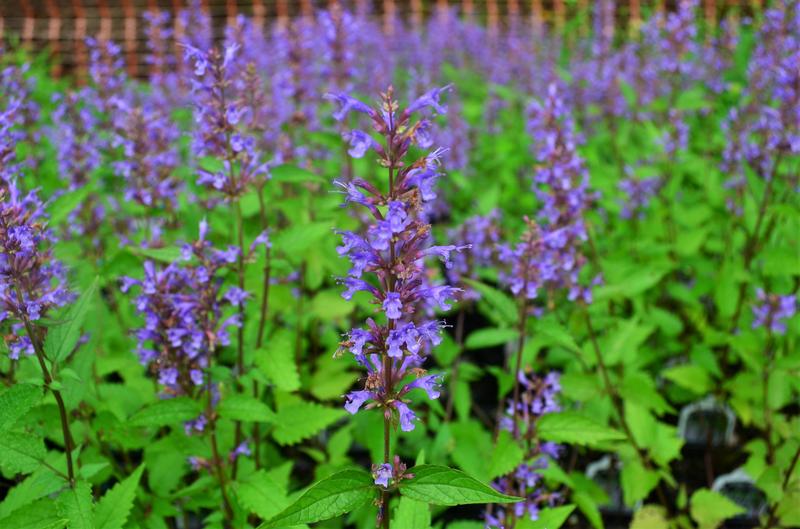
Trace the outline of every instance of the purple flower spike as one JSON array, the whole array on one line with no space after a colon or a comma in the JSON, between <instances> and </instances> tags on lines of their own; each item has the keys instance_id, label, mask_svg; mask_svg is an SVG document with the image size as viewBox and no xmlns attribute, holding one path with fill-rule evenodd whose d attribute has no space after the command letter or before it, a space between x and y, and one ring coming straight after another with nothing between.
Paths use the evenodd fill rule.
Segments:
<instances>
[{"instance_id":1,"label":"purple flower spike","mask_svg":"<svg viewBox=\"0 0 800 529\"><path fill-rule=\"evenodd\" d=\"M336 119L343 118L350 109L369 115L372 129L382 137L381 144L359 129L344 131L343 136L349 140L351 157L362 157L370 147L375 150L389 185L372 183L360 178L335 181L346 195L345 204L357 204L364 220L358 231L339 231L343 242L337 249L338 254L349 259L351 266L347 277L337 280L346 287L343 297L349 300L357 290L370 293L380 317L367 319L367 328L353 329L340 344L337 354L349 351L367 372L363 388L345 396L345 409L353 414L364 408L381 408L387 425L396 420L402 431L413 431L418 417L402 399L412 389L421 388L431 400L440 397L441 375L427 375L422 367L431 349L441 343L442 322L432 319L436 307L446 311L461 289L449 285L432 282L426 260L430 257L439 257L450 267L450 257L470 248L469 244L433 246L427 221L430 202L436 199L435 184L438 177L443 149L437 149L415 160L407 160L411 145L427 148L431 139L429 121L412 122L410 116L416 110L429 106L444 112L439 98L450 86L430 91L406 110L400 110L391 87L383 93L381 105L372 110L348 96L330 96L342 107ZM391 467L381 467L380 484L388 486ZM412 376L413 382L404 384ZM401 471L394 478L401 479Z\"/></svg>"}]
</instances>

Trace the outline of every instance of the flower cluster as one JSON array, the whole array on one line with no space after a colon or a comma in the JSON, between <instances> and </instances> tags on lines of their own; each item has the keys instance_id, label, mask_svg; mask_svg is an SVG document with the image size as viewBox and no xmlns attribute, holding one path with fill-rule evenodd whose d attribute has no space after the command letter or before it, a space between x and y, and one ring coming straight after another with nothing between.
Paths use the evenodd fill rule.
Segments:
<instances>
[{"instance_id":1,"label":"flower cluster","mask_svg":"<svg viewBox=\"0 0 800 529\"><path fill-rule=\"evenodd\" d=\"M527 299L534 299L541 288L552 290L568 287L570 300L581 298L588 303L591 299L591 289L579 285L579 275L586 260L580 249L588 237L583 217L593 198L588 189L588 173L576 149L577 139L573 134L573 125L567 108L555 84L550 84L544 102L533 102L530 107L529 132L533 140L534 155L537 163L533 177L535 194L542 201L541 226L528 220L528 229L521 242L513 248L501 246L501 262L512 263L512 269L502 277L515 295L523 294Z\"/></svg>"},{"instance_id":2,"label":"flower cluster","mask_svg":"<svg viewBox=\"0 0 800 529\"><path fill-rule=\"evenodd\" d=\"M13 332L4 336L12 359L19 358L20 353L31 355L34 351L30 339L24 328L25 322L33 322L45 317L51 308L63 306L71 300L72 296L66 285L66 270L63 265L52 257L52 245L56 241L46 225L46 217L42 204L35 191L23 193L13 180L6 182L0 193L0 322L9 322Z\"/></svg>"},{"instance_id":3,"label":"flower cluster","mask_svg":"<svg viewBox=\"0 0 800 529\"><path fill-rule=\"evenodd\" d=\"M113 118L113 129L112 145L121 149L121 158L113 163L114 170L126 180L125 199L134 201L146 207L168 209L174 209L182 186L181 182L174 173L180 162L180 158L177 148L177 142L181 132L164 107L152 99L140 98L137 94L130 93L116 100Z\"/></svg>"},{"instance_id":4,"label":"flower cluster","mask_svg":"<svg viewBox=\"0 0 800 529\"><path fill-rule=\"evenodd\" d=\"M246 133L243 126L253 109L245 104L245 99L234 89L235 63L240 52L240 45L231 42L221 50L204 51L185 43L185 61L193 66L192 92L195 111L194 151L198 157L214 157L222 163L221 168L200 169L199 184L220 192L228 199L233 199L242 195L251 183L268 178L268 167L257 153L255 139Z\"/></svg>"},{"instance_id":5,"label":"flower cluster","mask_svg":"<svg viewBox=\"0 0 800 529\"><path fill-rule=\"evenodd\" d=\"M136 311L144 317L144 326L135 331L138 342L137 350L141 362L149 367L167 393L173 395L184 394L193 395L207 380L204 372L219 347L230 345L229 328L241 326L238 314L225 317L223 311L226 306L237 306L249 296L246 292L237 287L224 288L222 274L238 262L240 250L232 245L224 250L215 249L207 239L208 225L204 220L200 225L198 240L192 244L185 244L182 250L182 261L159 266L151 261L144 263L144 279L123 278L122 289L125 293L135 284L143 292L135 299ZM255 243L266 243L265 237L260 237Z\"/></svg>"},{"instance_id":6,"label":"flower cluster","mask_svg":"<svg viewBox=\"0 0 800 529\"><path fill-rule=\"evenodd\" d=\"M421 215L426 203L436 198L434 190L441 150L437 150L411 163L405 161L413 143L424 149L432 145L427 132L430 124L426 118L412 123L411 116L427 107L441 113L446 112L438 98L448 87L431 90L403 110L399 109L391 88L383 94L381 107L373 108L345 94L329 95L340 106L333 116L342 121L350 111L363 113L371 119L373 129L384 139L380 144L368 133L357 129L345 133L352 157L363 157L368 150L375 150L381 164L389 173L388 191L383 191L360 177L348 182L336 181L346 195L345 204L354 203L366 208L372 219L361 233L346 231L340 232L344 243L338 248L339 255L348 257L352 265L347 277L340 280L347 287L342 297L349 300L356 292L363 291L370 295L384 317L381 323L369 317L366 327L353 329L341 344L340 351L349 351L367 371L364 388L347 394L345 408L355 414L363 405L382 408L386 419L400 425L403 431L413 431L417 417L404 398L413 388L423 389L432 400L439 397L441 376L427 373L421 367L430 348L440 343L442 322L428 317L421 308L425 300L433 300L443 310L447 310L459 289L446 285L431 285L425 276L425 258L435 255L448 263L451 253L463 250L468 246L433 246L430 242L430 228Z\"/></svg>"},{"instance_id":7,"label":"flower cluster","mask_svg":"<svg viewBox=\"0 0 800 529\"><path fill-rule=\"evenodd\" d=\"M628 219L637 216L640 218L644 216L644 211L648 206L652 197L658 193L662 186L663 182L659 177L653 177L641 179L631 176L620 181L618 185L619 189L625 193L627 199L622 202L621 218Z\"/></svg>"},{"instance_id":8,"label":"flower cluster","mask_svg":"<svg viewBox=\"0 0 800 529\"><path fill-rule=\"evenodd\" d=\"M786 321L793 317L797 310L797 300L795 295L791 294L783 296L774 294L768 294L764 290L759 288L757 291L757 297L760 304L753 307L754 320L752 324L753 328L765 327L771 332L779 334L785 334L787 329L786 325Z\"/></svg>"},{"instance_id":9,"label":"flower cluster","mask_svg":"<svg viewBox=\"0 0 800 529\"><path fill-rule=\"evenodd\" d=\"M28 69L28 65L18 66L10 65L0 70L0 182L7 181L15 176L21 168L16 158L16 145L27 139L33 139L34 124L39 116L39 107L31 93L33 87L31 81L25 77ZM0 49L0 61L3 55L2 47Z\"/></svg>"},{"instance_id":10,"label":"flower cluster","mask_svg":"<svg viewBox=\"0 0 800 529\"><path fill-rule=\"evenodd\" d=\"M559 493L546 490L540 470L546 469L550 459L557 460L561 452L561 446L551 442L542 442L537 438L536 423L544 415L560 411L557 396L561 389L559 375L553 371L542 378L534 376L528 377L521 371L517 375L522 390L516 410L511 400L501 423L501 427L513 433L526 449L525 460L512 473L492 483L495 489L506 494L522 497L524 501L514 504L511 512L504 508L487 511L485 518L486 528L501 528L514 526L509 517L517 519L527 516L534 521L538 519L540 507L556 505L562 499Z\"/></svg>"},{"instance_id":11,"label":"flower cluster","mask_svg":"<svg viewBox=\"0 0 800 529\"><path fill-rule=\"evenodd\" d=\"M745 93L740 106L732 108L722 126L728 138L723 153L722 169L732 175L727 187L740 191L747 183L743 178L747 166L753 169L758 176L767 181L776 177L780 159L800 154L800 74L796 65L800 57L800 41L797 30L800 25L800 11L796 6L768 9L764 15L764 23L758 32L752 60L749 66ZM728 207L737 210L741 207L736 200Z\"/></svg>"}]
</instances>

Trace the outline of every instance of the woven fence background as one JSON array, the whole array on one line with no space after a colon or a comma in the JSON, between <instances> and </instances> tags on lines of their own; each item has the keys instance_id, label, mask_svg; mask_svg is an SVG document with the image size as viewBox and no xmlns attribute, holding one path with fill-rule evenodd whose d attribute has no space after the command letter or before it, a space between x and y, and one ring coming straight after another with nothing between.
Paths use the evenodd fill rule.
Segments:
<instances>
[{"instance_id":1,"label":"woven fence background","mask_svg":"<svg viewBox=\"0 0 800 529\"><path fill-rule=\"evenodd\" d=\"M110 38L122 44L131 75L146 75L146 68L142 60L145 50L142 15L147 10L164 10L174 14L186 6L189 0L0 0L0 40L19 44L36 53L44 51L53 55L53 75L84 69L88 58L84 42L86 37ZM473 17L492 27L500 27L511 17L524 17L559 28L578 20L578 32L588 32L591 23L586 14L591 12L594 0L352 0L348 1L330 0L202 0L203 9L210 14L216 36L222 36L225 27L233 22L238 14L252 16L257 24L283 23L292 17L312 15L316 9L339 3L354 9L366 9L375 16L388 22L398 15L405 17L412 23L419 24L438 10L456 7L465 16ZM674 9L675 0L620 0L616 7L617 23L630 32L635 32L643 17L650 12ZM700 0L703 14L709 24L713 24L725 17L740 18L762 8L762 0Z\"/></svg>"}]
</instances>

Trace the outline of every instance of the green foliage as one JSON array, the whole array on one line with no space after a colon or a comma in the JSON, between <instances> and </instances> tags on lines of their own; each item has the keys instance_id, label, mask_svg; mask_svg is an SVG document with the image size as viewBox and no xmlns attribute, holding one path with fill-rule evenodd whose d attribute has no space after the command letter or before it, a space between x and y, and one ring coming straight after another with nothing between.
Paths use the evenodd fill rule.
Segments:
<instances>
[{"instance_id":1,"label":"green foliage","mask_svg":"<svg viewBox=\"0 0 800 529\"><path fill-rule=\"evenodd\" d=\"M279 407L275 419L276 426L273 435L277 442L284 445L290 445L295 444L316 434L342 417L347 413L341 408L328 408L315 403L297 400Z\"/></svg>"},{"instance_id":2,"label":"green foliage","mask_svg":"<svg viewBox=\"0 0 800 529\"><path fill-rule=\"evenodd\" d=\"M140 465L132 474L117 484L104 495L99 501L96 506L94 516L96 529L122 529L126 522L132 509L140 479L144 470L144 466Z\"/></svg>"},{"instance_id":3,"label":"green foliage","mask_svg":"<svg viewBox=\"0 0 800 529\"><path fill-rule=\"evenodd\" d=\"M706 489L699 489L692 496L690 502L691 515L701 529L712 529L719 526L724 520L744 512L744 509L720 494Z\"/></svg>"},{"instance_id":4,"label":"green foliage","mask_svg":"<svg viewBox=\"0 0 800 529\"><path fill-rule=\"evenodd\" d=\"M201 408L200 404L186 397L181 397L177 398L161 400L148 405L134 414L129 420L129 424L133 426L164 426L177 424L194 419L199 415Z\"/></svg>"},{"instance_id":5,"label":"green foliage","mask_svg":"<svg viewBox=\"0 0 800 529\"><path fill-rule=\"evenodd\" d=\"M412 499L437 505L457 505L481 503L511 503L520 501L520 498L504 495L487 485L458 470L434 465L420 465L408 470L414 477L406 481L401 482L400 489L401 495Z\"/></svg>"},{"instance_id":6,"label":"green foliage","mask_svg":"<svg viewBox=\"0 0 800 529\"><path fill-rule=\"evenodd\" d=\"M19 384L3 390L0 394L0 431L5 430L13 426L16 421L26 413L42 399L42 391L39 387L29 384Z\"/></svg>"},{"instance_id":7,"label":"green foliage","mask_svg":"<svg viewBox=\"0 0 800 529\"><path fill-rule=\"evenodd\" d=\"M75 348L81 335L81 331L94 299L99 279L95 278L91 284L81 295L65 312L62 318L54 325L49 328L44 344L45 355L53 362L63 361Z\"/></svg>"},{"instance_id":8,"label":"green foliage","mask_svg":"<svg viewBox=\"0 0 800 529\"><path fill-rule=\"evenodd\" d=\"M354 510L376 498L377 490L373 483L370 474L360 469L351 469L339 472L315 484L304 493L299 499L265 523L260 525L258 529L268 529L276 527L284 527L326 520Z\"/></svg>"},{"instance_id":9,"label":"green foliage","mask_svg":"<svg viewBox=\"0 0 800 529\"><path fill-rule=\"evenodd\" d=\"M562 412L545 415L538 423L538 435L545 440L574 444L592 446L605 442L619 440L625 437L620 432L596 422L585 416L575 412Z\"/></svg>"}]
</instances>

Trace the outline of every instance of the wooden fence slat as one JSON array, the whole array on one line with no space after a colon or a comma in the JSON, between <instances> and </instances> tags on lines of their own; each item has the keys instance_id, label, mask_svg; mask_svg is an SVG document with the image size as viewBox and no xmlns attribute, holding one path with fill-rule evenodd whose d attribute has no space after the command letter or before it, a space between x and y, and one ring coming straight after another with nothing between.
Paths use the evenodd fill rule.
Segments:
<instances>
[{"instance_id":1,"label":"wooden fence slat","mask_svg":"<svg viewBox=\"0 0 800 529\"><path fill-rule=\"evenodd\" d=\"M352 10L356 16L377 19L388 33L395 31L395 20L401 16L416 27L423 27L428 16L440 16L453 8L462 16L483 22L495 33L511 19L525 19L535 32L546 23L561 31L569 20L580 17L576 35L588 35L592 30L591 16L596 16L596 3L603 0L0 0L0 38L15 36L30 50L48 49L60 59L53 62L53 75L59 75L62 64L84 70L89 60L84 42L87 36L116 40L122 45L129 74L133 76L145 72L144 55L147 51L141 14L145 10L164 10L169 13L174 34L169 44L178 56L183 53L178 45L192 29L184 27L176 14L199 1L200 8L211 18L213 38L221 39L225 27L234 24L239 13L252 17L255 28L260 31L276 22L284 28L294 16L314 17L317 9L343 6ZM763 0L701 0L698 14L710 27L722 21L735 24L744 16L749 16L766 4ZM631 35L635 35L641 26L644 6L649 6L657 13L664 14L675 9L679 0L609 0L616 5L616 19L608 22Z\"/></svg>"}]
</instances>

